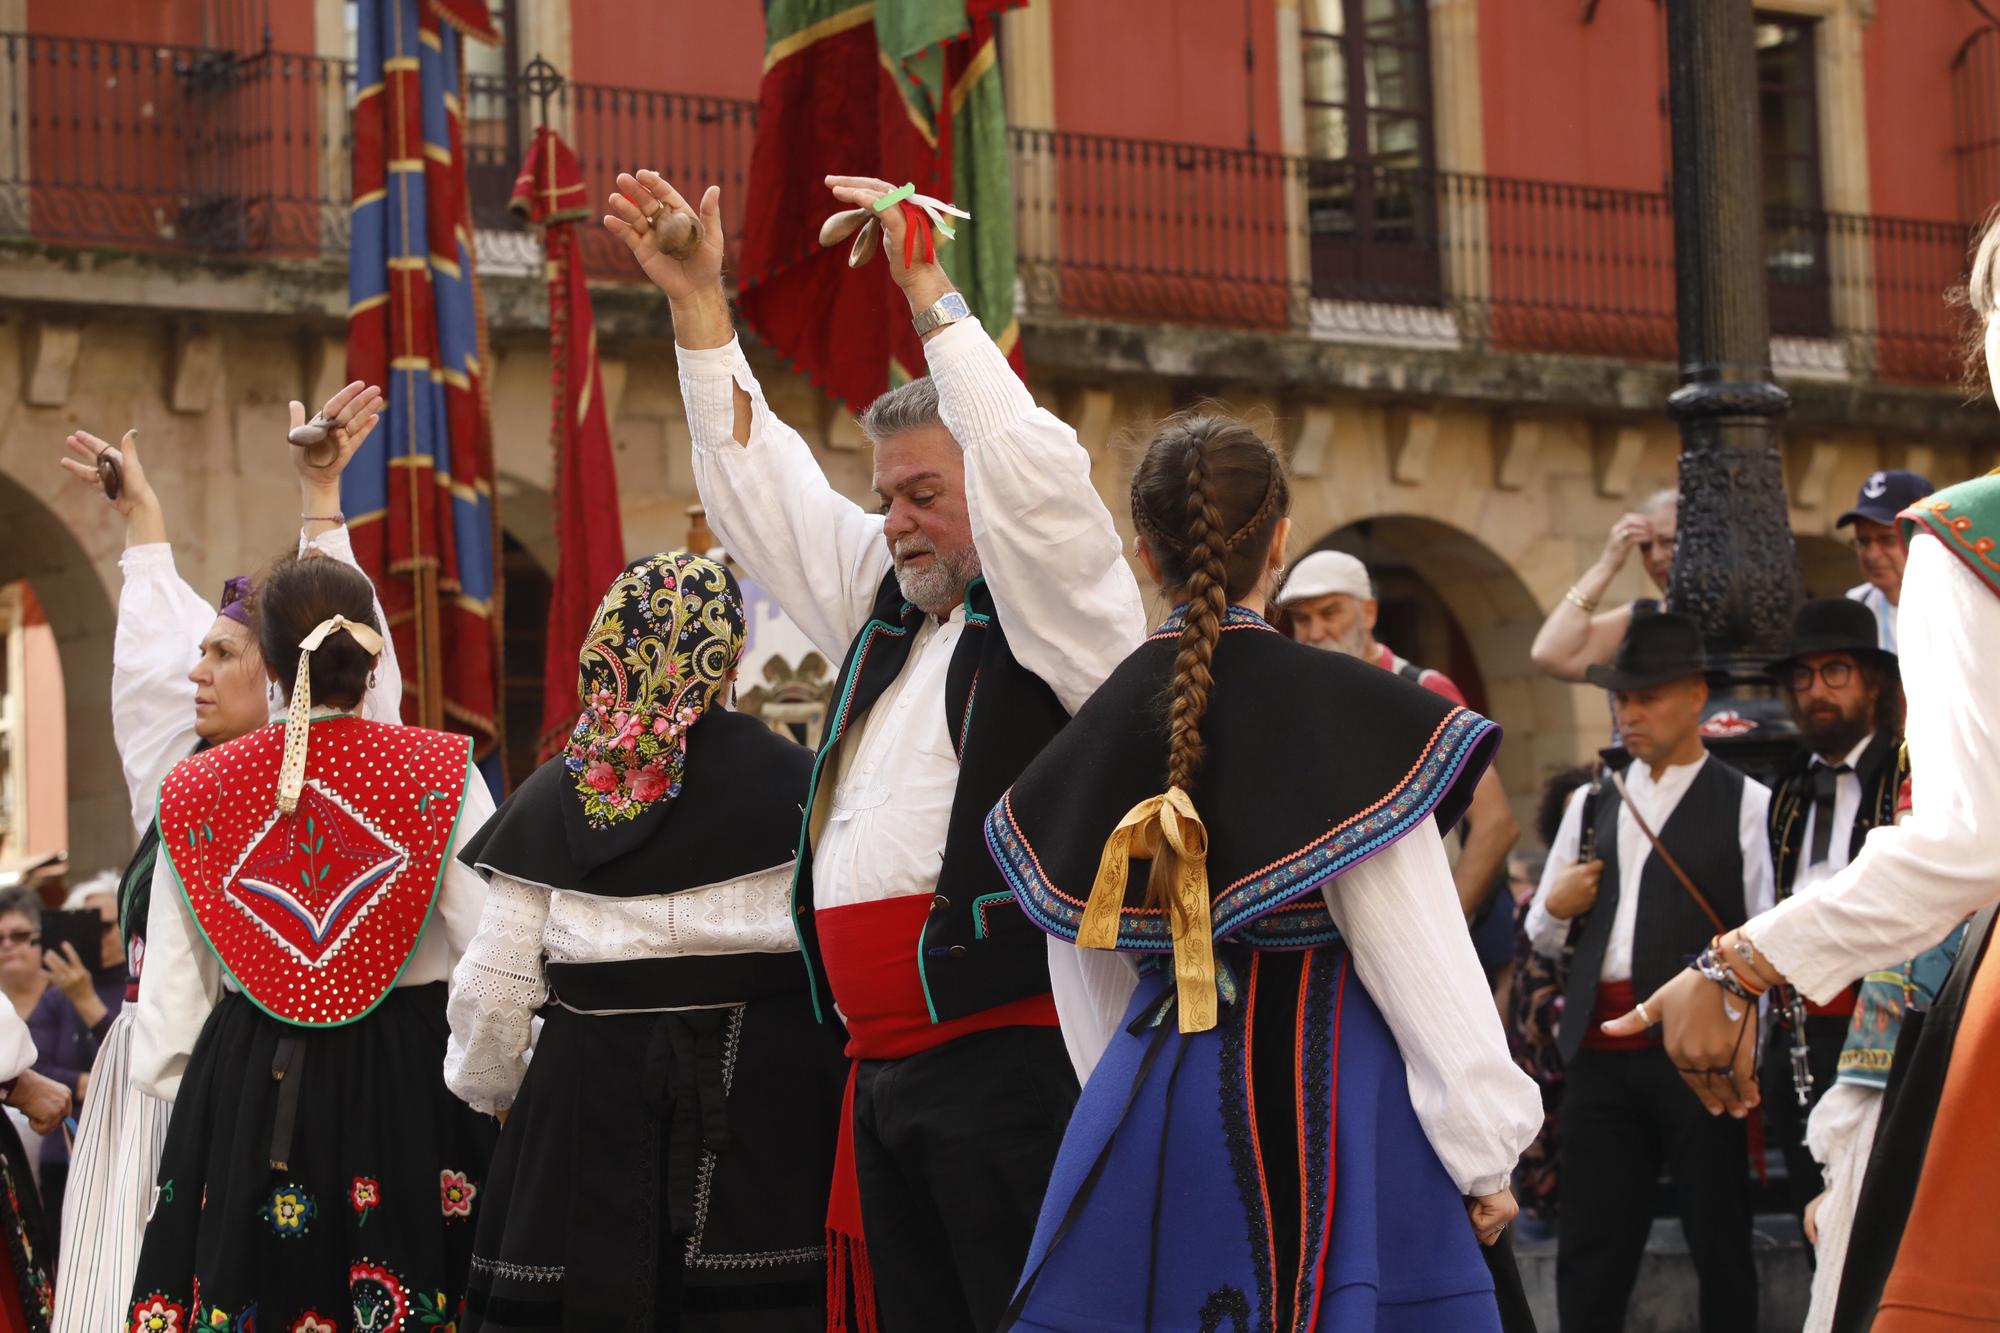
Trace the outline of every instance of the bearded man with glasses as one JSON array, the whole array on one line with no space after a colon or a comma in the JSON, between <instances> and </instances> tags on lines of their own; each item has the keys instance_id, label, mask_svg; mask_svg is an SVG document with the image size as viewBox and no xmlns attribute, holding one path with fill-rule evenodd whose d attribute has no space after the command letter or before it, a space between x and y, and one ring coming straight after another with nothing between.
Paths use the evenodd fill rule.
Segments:
<instances>
[{"instance_id":1,"label":"bearded man with glasses","mask_svg":"<svg viewBox=\"0 0 2000 1333\"><path fill-rule=\"evenodd\" d=\"M1894 653L1878 647L1878 622L1865 603L1845 597L1810 600L1799 611L1786 657L1769 664L1804 744L1801 753L1773 791L1769 836L1779 899L1803 892L1845 867L1873 828L1893 822L1897 797L1908 772L1902 744L1903 697ZM1857 982L1824 1006L1800 1001L1774 1006L1777 1025L1765 1051L1761 1079L1769 1127L1786 1158L1792 1207L1801 1216L1822 1189L1822 1172L1805 1142L1808 1113L1835 1081L1859 986Z\"/></svg>"}]
</instances>

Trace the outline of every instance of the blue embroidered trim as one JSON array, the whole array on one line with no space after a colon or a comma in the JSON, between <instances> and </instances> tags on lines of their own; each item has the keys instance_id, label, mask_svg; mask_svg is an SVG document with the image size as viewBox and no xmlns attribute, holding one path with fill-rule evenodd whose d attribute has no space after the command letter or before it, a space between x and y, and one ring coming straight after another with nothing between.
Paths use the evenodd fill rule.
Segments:
<instances>
[{"instance_id":1,"label":"blue embroidered trim","mask_svg":"<svg viewBox=\"0 0 2000 1333\"><path fill-rule=\"evenodd\" d=\"M1212 893L1214 938L1233 938L1257 948L1302 949L1334 942L1340 937L1323 902L1309 891L1400 838L1433 812L1477 745L1496 725L1468 708L1453 708L1405 779L1369 810L1268 867ZM1073 942L1081 923L1086 901L1062 890L1047 877L1033 848L1013 817L1010 792L991 810L984 825L988 848L1025 913L1045 932ZM1162 910L1122 908L1117 948L1145 952L1169 952L1172 947L1168 918Z\"/></svg>"},{"instance_id":2,"label":"blue embroidered trim","mask_svg":"<svg viewBox=\"0 0 2000 1333\"><path fill-rule=\"evenodd\" d=\"M1243 606L1233 604L1229 607L1222 626L1223 630L1248 629L1261 629L1276 633L1275 628L1263 617ZM1148 635L1149 642L1177 637L1185 627L1187 603L1178 604L1153 632Z\"/></svg>"}]
</instances>

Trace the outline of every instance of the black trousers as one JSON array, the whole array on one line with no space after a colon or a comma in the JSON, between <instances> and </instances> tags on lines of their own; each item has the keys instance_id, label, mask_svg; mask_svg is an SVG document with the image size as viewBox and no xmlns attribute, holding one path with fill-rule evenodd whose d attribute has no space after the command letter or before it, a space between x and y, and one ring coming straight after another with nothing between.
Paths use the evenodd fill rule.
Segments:
<instances>
[{"instance_id":1,"label":"black trousers","mask_svg":"<svg viewBox=\"0 0 2000 1333\"><path fill-rule=\"evenodd\" d=\"M1616 1333L1625 1327L1627 1308L1650 1231L1658 1177L1664 1164L1672 1174L1684 1234L1699 1278L1701 1333L1746 1333L1758 1327L1745 1123L1706 1112L1659 1046L1635 1051L1583 1050L1567 1065L1560 1146L1557 1287L1561 1328Z\"/></svg>"},{"instance_id":2,"label":"black trousers","mask_svg":"<svg viewBox=\"0 0 2000 1333\"><path fill-rule=\"evenodd\" d=\"M1057 1028L1008 1027L972 1034L906 1059L861 1062L855 1078L855 1152L865 1235L883 1333L988 1333L998 1325L1022 1271L1043 1196L1079 1088Z\"/></svg>"},{"instance_id":3,"label":"black trousers","mask_svg":"<svg viewBox=\"0 0 2000 1333\"><path fill-rule=\"evenodd\" d=\"M1809 1105L1801 1109L1795 1094L1791 1061L1792 1035L1789 1027L1773 1027L1759 1076L1763 1110L1769 1141L1781 1149L1787 1167L1788 1199L1795 1215L1802 1219L1807 1204L1824 1189L1822 1170L1803 1143L1810 1110L1833 1084L1851 1020L1847 1017L1808 1015L1806 1027L1809 1065L1813 1080Z\"/></svg>"}]
</instances>

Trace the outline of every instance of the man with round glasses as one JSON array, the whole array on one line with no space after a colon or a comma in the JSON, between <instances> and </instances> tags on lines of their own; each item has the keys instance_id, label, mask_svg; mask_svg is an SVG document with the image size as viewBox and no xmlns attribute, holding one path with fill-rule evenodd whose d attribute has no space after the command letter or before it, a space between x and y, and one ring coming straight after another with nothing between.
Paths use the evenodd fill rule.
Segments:
<instances>
[{"instance_id":1,"label":"man with round glasses","mask_svg":"<svg viewBox=\"0 0 2000 1333\"><path fill-rule=\"evenodd\" d=\"M1902 749L1903 697L1894 654L1879 647L1877 616L1860 600L1842 597L1808 601L1798 613L1786 657L1770 664L1803 743L1802 752L1774 789L1770 807L1771 851L1779 899L1803 892L1845 867L1872 828L1892 823L1899 791L1907 772ZM1851 987L1825 1006L1800 1001L1797 1006L1775 1005L1778 1026L1766 1048L1760 1080L1769 1124L1787 1162L1792 1206L1800 1215L1822 1188L1821 1170L1805 1143L1808 1112L1834 1082L1859 987ZM1809 1085L1794 1072L1809 1071Z\"/></svg>"}]
</instances>

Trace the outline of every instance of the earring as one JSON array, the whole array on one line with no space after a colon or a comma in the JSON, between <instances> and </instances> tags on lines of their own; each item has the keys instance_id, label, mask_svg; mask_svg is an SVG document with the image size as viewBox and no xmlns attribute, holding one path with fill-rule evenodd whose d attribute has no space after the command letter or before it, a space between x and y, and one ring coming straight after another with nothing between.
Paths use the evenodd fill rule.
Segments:
<instances>
[{"instance_id":1,"label":"earring","mask_svg":"<svg viewBox=\"0 0 2000 1333\"><path fill-rule=\"evenodd\" d=\"M377 687L377 678L376 671L371 669L367 681L368 688L372 690Z\"/></svg>"}]
</instances>

